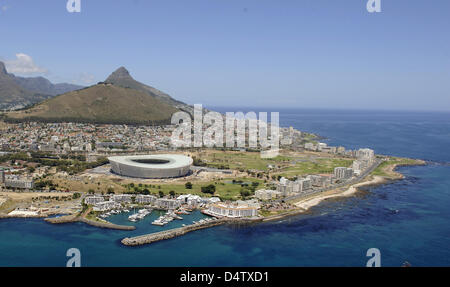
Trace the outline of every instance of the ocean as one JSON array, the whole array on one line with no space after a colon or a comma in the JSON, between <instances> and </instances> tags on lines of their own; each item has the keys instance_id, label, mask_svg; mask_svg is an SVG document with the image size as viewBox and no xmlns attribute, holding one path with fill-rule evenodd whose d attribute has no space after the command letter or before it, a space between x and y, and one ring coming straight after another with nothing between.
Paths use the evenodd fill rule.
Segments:
<instances>
[{"instance_id":1,"label":"ocean","mask_svg":"<svg viewBox=\"0 0 450 287\"><path fill-rule=\"evenodd\" d=\"M124 237L147 233L156 228L149 223L156 214L139 223L135 231L121 231L100 229L79 223L52 226L41 219L0 219L0 266L66 266L66 251L70 248L78 248L81 252L81 266L322 266L365 266L368 259L365 252L370 248L378 248L381 253L381 266L401 266L406 260L413 266L450 266L450 113L428 112L360 111L284 109L254 109L254 111L280 112L280 122L282 126L292 126L300 130L320 134L329 145L341 145L352 149L366 147L374 148L375 153L423 159L429 163L425 166L403 167L398 169L407 177L402 180L376 187L368 188L354 197L326 201L311 209L309 213L274 222L244 226L220 226L190 233L178 238L140 247L124 247L119 242ZM126 215L122 214L111 218L114 223L124 223ZM197 212L190 215L185 221L200 219L203 215ZM237 109L213 108L219 111L234 111Z\"/></svg>"}]
</instances>

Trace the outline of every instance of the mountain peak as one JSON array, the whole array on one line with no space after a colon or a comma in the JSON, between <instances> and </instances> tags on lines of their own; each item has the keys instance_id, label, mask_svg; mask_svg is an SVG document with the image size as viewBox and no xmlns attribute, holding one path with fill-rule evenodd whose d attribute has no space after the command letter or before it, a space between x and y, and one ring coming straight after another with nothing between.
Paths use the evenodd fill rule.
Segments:
<instances>
[{"instance_id":1,"label":"mountain peak","mask_svg":"<svg viewBox=\"0 0 450 287\"><path fill-rule=\"evenodd\" d=\"M106 82L112 82L112 83L117 80L126 79L132 79L132 78L129 72L126 68L122 66L112 73L106 80Z\"/></svg>"},{"instance_id":2,"label":"mountain peak","mask_svg":"<svg viewBox=\"0 0 450 287\"><path fill-rule=\"evenodd\" d=\"M7 73L4 63L0 61L0 75L6 75Z\"/></svg>"}]
</instances>

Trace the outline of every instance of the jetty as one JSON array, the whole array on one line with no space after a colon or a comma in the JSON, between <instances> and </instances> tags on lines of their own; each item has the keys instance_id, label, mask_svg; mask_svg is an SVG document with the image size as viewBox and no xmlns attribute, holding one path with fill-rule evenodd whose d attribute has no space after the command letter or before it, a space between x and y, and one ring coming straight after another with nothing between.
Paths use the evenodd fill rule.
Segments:
<instances>
[{"instance_id":1,"label":"jetty","mask_svg":"<svg viewBox=\"0 0 450 287\"><path fill-rule=\"evenodd\" d=\"M182 227L163 231L149 234L135 237L125 238L121 241L122 244L128 246L136 246L148 244L181 236L187 233L198 230L220 225L230 222L230 220L225 218L220 219L211 220Z\"/></svg>"},{"instance_id":2,"label":"jetty","mask_svg":"<svg viewBox=\"0 0 450 287\"><path fill-rule=\"evenodd\" d=\"M62 224L78 222L82 222L92 226L109 229L122 230L134 230L137 228L134 226L119 225L104 221L96 221L88 219L85 217L86 213L81 215L72 214L74 215L69 215L58 217L49 218L43 219L47 222L53 224Z\"/></svg>"}]
</instances>

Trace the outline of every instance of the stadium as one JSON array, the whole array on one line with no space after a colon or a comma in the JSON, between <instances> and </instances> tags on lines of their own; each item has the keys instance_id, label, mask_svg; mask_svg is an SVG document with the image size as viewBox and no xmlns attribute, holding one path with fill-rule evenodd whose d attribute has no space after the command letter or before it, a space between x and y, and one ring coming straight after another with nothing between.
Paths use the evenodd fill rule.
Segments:
<instances>
[{"instance_id":1,"label":"stadium","mask_svg":"<svg viewBox=\"0 0 450 287\"><path fill-rule=\"evenodd\" d=\"M118 175L137 178L157 179L164 178L172 178L186 176L190 171L191 166L193 162L192 158L183 155L165 154L159 155L148 155L126 156L117 156L108 158L111 165L111 171Z\"/></svg>"}]
</instances>

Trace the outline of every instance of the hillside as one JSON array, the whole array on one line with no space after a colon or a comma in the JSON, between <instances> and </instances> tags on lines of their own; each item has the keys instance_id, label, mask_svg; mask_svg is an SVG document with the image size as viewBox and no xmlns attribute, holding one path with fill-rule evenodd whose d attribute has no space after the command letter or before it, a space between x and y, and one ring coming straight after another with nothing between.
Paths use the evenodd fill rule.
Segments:
<instances>
[{"instance_id":1,"label":"hillside","mask_svg":"<svg viewBox=\"0 0 450 287\"><path fill-rule=\"evenodd\" d=\"M107 83L126 88L129 88L144 92L164 102L181 110L189 112L191 114L193 114L193 110L192 106L190 106L180 101L174 99L167 94L153 87L144 84L139 82L132 78L128 70L124 67L120 67L108 77L104 82Z\"/></svg>"},{"instance_id":2,"label":"hillside","mask_svg":"<svg viewBox=\"0 0 450 287\"><path fill-rule=\"evenodd\" d=\"M3 62L0 62L0 109L15 109L20 108L40 102L57 95L82 88L81 86L62 83L63 84L53 84L48 80L42 77L26 78L13 75L8 73Z\"/></svg>"},{"instance_id":3,"label":"hillside","mask_svg":"<svg viewBox=\"0 0 450 287\"><path fill-rule=\"evenodd\" d=\"M33 107L22 111L11 112L6 115L6 120L15 122L26 121L65 122L84 122L99 123L122 124L147 124L149 125L169 123L173 113L179 110L176 106L171 105L168 101L164 101L159 97L149 92L130 85L129 87L121 86L109 82L104 82L87 88L71 92L55 97ZM125 69L130 79L134 81Z\"/></svg>"}]
</instances>

